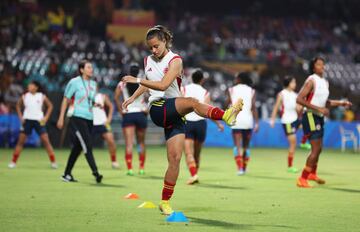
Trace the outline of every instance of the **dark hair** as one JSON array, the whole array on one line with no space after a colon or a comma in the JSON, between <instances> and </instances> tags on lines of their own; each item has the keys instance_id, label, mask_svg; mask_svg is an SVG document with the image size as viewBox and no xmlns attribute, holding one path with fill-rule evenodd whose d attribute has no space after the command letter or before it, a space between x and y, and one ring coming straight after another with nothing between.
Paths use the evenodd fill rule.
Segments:
<instances>
[{"instance_id":1,"label":"dark hair","mask_svg":"<svg viewBox=\"0 0 360 232\"><path fill-rule=\"evenodd\" d=\"M149 40L155 37L155 36L160 40L165 41L166 45L166 48L171 48L172 44L173 36L170 30L169 30L165 27L161 25L156 25L148 30L146 36L146 40Z\"/></svg>"},{"instance_id":2,"label":"dark hair","mask_svg":"<svg viewBox=\"0 0 360 232\"><path fill-rule=\"evenodd\" d=\"M84 59L80 61L78 65L78 71L81 76L82 74L83 73L79 70L83 69L84 69L84 68L87 62L88 63L92 63L88 60Z\"/></svg>"},{"instance_id":3,"label":"dark hair","mask_svg":"<svg viewBox=\"0 0 360 232\"><path fill-rule=\"evenodd\" d=\"M37 88L37 92L41 92L41 93L45 94L46 92L44 88L40 83L40 82L34 80L29 83L30 84L34 84Z\"/></svg>"},{"instance_id":4,"label":"dark hair","mask_svg":"<svg viewBox=\"0 0 360 232\"><path fill-rule=\"evenodd\" d=\"M290 75L286 76L285 76L283 80L283 85L285 88L289 86L290 82L294 79L296 79L292 76L288 76Z\"/></svg>"},{"instance_id":5,"label":"dark hair","mask_svg":"<svg viewBox=\"0 0 360 232\"><path fill-rule=\"evenodd\" d=\"M203 78L204 78L203 73L200 69L196 70L194 73L193 71L192 78L193 83L197 83L196 84L200 83Z\"/></svg>"},{"instance_id":6,"label":"dark hair","mask_svg":"<svg viewBox=\"0 0 360 232\"><path fill-rule=\"evenodd\" d=\"M138 89L139 85L140 84L134 83L128 83L127 82L126 87L130 96L133 95L134 92ZM138 64L132 64L131 66L130 64L129 73L130 75L136 77L138 76L140 69Z\"/></svg>"},{"instance_id":7,"label":"dark hair","mask_svg":"<svg viewBox=\"0 0 360 232\"><path fill-rule=\"evenodd\" d=\"M252 84L252 81L250 77L250 74L247 72L240 72L236 77L237 82L239 82L246 85L251 86L252 86L253 82Z\"/></svg>"},{"instance_id":8,"label":"dark hair","mask_svg":"<svg viewBox=\"0 0 360 232\"><path fill-rule=\"evenodd\" d=\"M317 56L313 58L310 62L309 66L309 70L310 74L314 74L314 68L315 64L318 60L322 60L325 64L325 58L320 56Z\"/></svg>"}]
</instances>

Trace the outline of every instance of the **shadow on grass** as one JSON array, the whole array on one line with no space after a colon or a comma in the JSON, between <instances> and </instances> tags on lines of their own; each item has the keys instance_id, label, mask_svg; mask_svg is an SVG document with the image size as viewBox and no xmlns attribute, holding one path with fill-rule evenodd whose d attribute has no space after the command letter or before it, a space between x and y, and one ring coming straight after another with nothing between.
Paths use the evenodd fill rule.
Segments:
<instances>
[{"instance_id":1,"label":"shadow on grass","mask_svg":"<svg viewBox=\"0 0 360 232\"><path fill-rule=\"evenodd\" d=\"M360 189L354 189L338 188L330 187L326 187L326 189L338 191L350 193L355 193L360 194Z\"/></svg>"},{"instance_id":2,"label":"shadow on grass","mask_svg":"<svg viewBox=\"0 0 360 232\"><path fill-rule=\"evenodd\" d=\"M86 183L90 186L98 187L107 188L123 188L126 186L118 184L113 184L99 183L101 184L93 183Z\"/></svg>"},{"instance_id":3,"label":"shadow on grass","mask_svg":"<svg viewBox=\"0 0 360 232\"><path fill-rule=\"evenodd\" d=\"M205 188L225 189L239 190L243 190L247 188L236 186L231 186L216 184L210 184L201 182L195 186Z\"/></svg>"},{"instance_id":4,"label":"shadow on grass","mask_svg":"<svg viewBox=\"0 0 360 232\"><path fill-rule=\"evenodd\" d=\"M220 227L226 229L248 230L255 229L255 227L281 228L288 229L296 229L296 227L289 226L283 225L275 225L247 224L241 224L228 222L224 221L209 219L200 218L192 217L187 217L189 218L191 223L196 223L208 226L216 227Z\"/></svg>"},{"instance_id":5,"label":"shadow on grass","mask_svg":"<svg viewBox=\"0 0 360 232\"><path fill-rule=\"evenodd\" d=\"M151 179L158 180L162 180L165 178L162 176L154 176L150 175L150 176L145 175L143 176L136 176L142 179Z\"/></svg>"},{"instance_id":6,"label":"shadow on grass","mask_svg":"<svg viewBox=\"0 0 360 232\"><path fill-rule=\"evenodd\" d=\"M296 176L291 178L289 177L280 177L270 176L254 175L245 175L252 178L265 179L280 180L289 180L296 179Z\"/></svg>"}]
</instances>

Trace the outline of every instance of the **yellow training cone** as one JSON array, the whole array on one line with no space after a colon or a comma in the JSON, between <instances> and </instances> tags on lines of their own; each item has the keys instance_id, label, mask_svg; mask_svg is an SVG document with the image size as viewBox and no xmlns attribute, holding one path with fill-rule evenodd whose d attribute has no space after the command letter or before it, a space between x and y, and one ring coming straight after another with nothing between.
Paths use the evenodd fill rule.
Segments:
<instances>
[{"instance_id":1,"label":"yellow training cone","mask_svg":"<svg viewBox=\"0 0 360 232\"><path fill-rule=\"evenodd\" d=\"M138 208L157 208L157 207L153 202L149 201L147 201L143 202L140 206L139 204Z\"/></svg>"}]
</instances>

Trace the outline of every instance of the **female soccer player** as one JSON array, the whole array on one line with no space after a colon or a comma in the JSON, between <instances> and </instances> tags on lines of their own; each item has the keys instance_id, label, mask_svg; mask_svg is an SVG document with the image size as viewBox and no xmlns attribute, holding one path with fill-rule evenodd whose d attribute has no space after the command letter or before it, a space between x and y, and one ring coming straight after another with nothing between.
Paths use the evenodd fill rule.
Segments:
<instances>
[{"instance_id":1,"label":"female soccer player","mask_svg":"<svg viewBox=\"0 0 360 232\"><path fill-rule=\"evenodd\" d=\"M281 104L281 120L285 134L287 137L289 143L288 158L288 172L295 173L298 171L293 165L293 161L296 147L296 132L301 122L298 119L298 114L302 109L302 107L296 104L297 93L295 92L296 86L296 79L290 76L286 76L283 81L284 89L278 93L275 105L274 105L271 117L270 124L273 128L275 124L275 120L278 110Z\"/></svg>"},{"instance_id":2,"label":"female soccer player","mask_svg":"<svg viewBox=\"0 0 360 232\"><path fill-rule=\"evenodd\" d=\"M242 111L238 114L236 120L236 124L232 126L232 133L234 145L234 156L237 166L238 170L237 174L241 175L245 174L246 170L250 157L249 144L251 139L252 131L257 132L259 128L258 119L258 114L255 106L256 96L255 90L251 86L252 83L248 73L243 72L237 75L235 81L235 86L229 88L228 93L228 102L233 104L239 99L243 99L244 103L244 107ZM254 123L254 118L255 120L255 126Z\"/></svg>"},{"instance_id":3,"label":"female soccer player","mask_svg":"<svg viewBox=\"0 0 360 232\"><path fill-rule=\"evenodd\" d=\"M83 151L97 183L101 183L103 176L99 174L93 154L92 149L91 133L93 125L93 111L97 85L95 81L91 80L93 73L93 68L91 63L87 60L83 60L78 64L79 76L71 79L66 86L64 96L61 107L59 118L56 126L60 129L63 128L65 112L73 97L74 103L74 110L70 119L69 123L72 134L72 138L71 140L73 144L63 176L62 175L62 180L66 182L76 182L71 173L77 159L82 151Z\"/></svg>"},{"instance_id":4,"label":"female soccer player","mask_svg":"<svg viewBox=\"0 0 360 232\"><path fill-rule=\"evenodd\" d=\"M199 182L199 178L198 174L200 162L200 155L203 143L206 137L207 124L205 118L198 115L193 111L185 116L186 120L185 131L185 148L186 162L190 172L191 176L187 182L187 184L191 185ZM192 83L182 88L183 96L186 97L192 97L196 99L202 103L210 104L210 96L207 90L202 87L204 80L203 72L200 70L196 70L192 75ZM223 132L224 126L220 122L213 120L217 125L219 130Z\"/></svg>"},{"instance_id":5,"label":"female soccer player","mask_svg":"<svg viewBox=\"0 0 360 232\"><path fill-rule=\"evenodd\" d=\"M93 110L93 128L92 132L95 134L101 134L103 138L107 143L111 161L113 169L119 168L119 164L116 160L116 146L113 134L111 130L111 124L113 112L113 107L112 103L107 95L99 92L95 96L95 104ZM108 114L106 115L105 107L109 108L108 109Z\"/></svg>"},{"instance_id":6,"label":"female soccer player","mask_svg":"<svg viewBox=\"0 0 360 232\"><path fill-rule=\"evenodd\" d=\"M138 144L139 160L139 174L144 176L145 172L144 170L146 153L145 146L145 137L147 125L147 108L144 95L138 98L125 109L122 106L121 97L125 102L139 87L139 83L127 83L120 81L116 89L115 94L115 101L119 112L122 116L123 119L122 124L123 132L125 140L125 160L127 167L127 175L133 176L134 174L132 167L132 159L134 140L135 135ZM133 76L138 77L139 71L139 67L136 63L130 66L130 75Z\"/></svg>"},{"instance_id":7,"label":"female soccer player","mask_svg":"<svg viewBox=\"0 0 360 232\"><path fill-rule=\"evenodd\" d=\"M161 25L159 25L149 29L146 35L146 41L152 55L144 58L145 73L147 79L142 79L131 76L125 76L122 81L126 83L138 83L140 86L131 97L123 103L123 108L127 108L135 99L149 89L150 93L149 103L150 105L150 115L153 122L160 127L164 128L167 149L168 167L164 179L164 185L162 193L162 200L159 206L164 215L170 215L173 211L168 201L172 196L179 172L179 166L183 149L185 137L185 126L183 117L189 113L195 111L198 115L216 120L223 120L229 125L233 124L237 115L242 110L242 100L237 101L232 107L225 111L200 102L194 98L187 98L181 97L180 87L182 79L183 69L182 61L181 57L170 50L172 39L172 35L170 31Z\"/></svg>"},{"instance_id":8,"label":"female soccer player","mask_svg":"<svg viewBox=\"0 0 360 232\"><path fill-rule=\"evenodd\" d=\"M306 166L303 170L302 175L297 179L297 187L309 188L313 186L308 184L308 180L312 180L320 184L325 184L325 181L317 176L317 169L319 157L322 150L324 129L324 116L329 116L329 111L327 107L343 106L347 107L352 105L350 101L328 100L329 92L329 88L328 81L324 78L325 60L321 57L316 57L311 60L309 67L311 74L305 82L297 97L297 103L306 108L302 120L302 122L304 133L310 141L311 145L311 150L306 162Z\"/></svg>"},{"instance_id":9,"label":"female soccer player","mask_svg":"<svg viewBox=\"0 0 360 232\"><path fill-rule=\"evenodd\" d=\"M51 164L51 168L55 169L58 167L55 160L55 156L53 148L49 140L48 134L45 126L50 116L53 109L53 105L43 92L40 84L36 81L31 81L27 87L28 91L18 100L16 107L17 113L22 124L22 125L18 141L14 151L12 160L7 167L11 168L15 168L16 164L27 138L32 132L33 128L40 137L42 142L44 145L49 157ZM47 108L45 115L43 111L43 103ZM22 114L21 108L24 107L24 111Z\"/></svg>"}]
</instances>

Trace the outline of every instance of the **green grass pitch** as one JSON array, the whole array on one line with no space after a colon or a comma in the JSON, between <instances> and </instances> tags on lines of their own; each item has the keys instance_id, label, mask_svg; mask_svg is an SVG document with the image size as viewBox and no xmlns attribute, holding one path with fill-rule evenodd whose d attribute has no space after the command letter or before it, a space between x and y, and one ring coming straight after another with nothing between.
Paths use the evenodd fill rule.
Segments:
<instances>
[{"instance_id":1,"label":"green grass pitch","mask_svg":"<svg viewBox=\"0 0 360 232\"><path fill-rule=\"evenodd\" d=\"M111 169L108 153L105 149L94 151L100 172L104 175L103 184L96 184L84 157L80 157L72 174L80 181L76 183L65 183L59 180L70 150L57 150L56 154L60 169L51 170L45 149L25 149L21 155L16 169L8 169L7 165L11 158L12 150L0 149L0 231L6 232L39 231L63 232L100 231L204 231L208 232L215 231L360 231L360 153L342 153L336 150L324 150L320 158L319 175L327 181L327 185L319 186L315 184L313 189L299 189L295 185L298 174L286 173L287 153L285 149L252 149L248 173L244 176L237 176L231 148L205 148L202 153L200 175L200 185L188 186L185 183L189 175L183 156L180 174L172 201L172 207L177 211L182 211L190 220L189 224L177 223L166 223L164 216L160 214L158 209L140 209L136 207L145 201L152 201L157 205L160 199L164 173L167 165L164 147L149 147L147 151L146 176L125 176L124 147L119 147L118 156L121 166L120 170ZM295 166L300 169L304 166L307 151L298 150L295 157ZM140 195L140 200L126 200L122 197L131 192ZM138 156L134 155L133 165L137 174Z\"/></svg>"}]
</instances>

